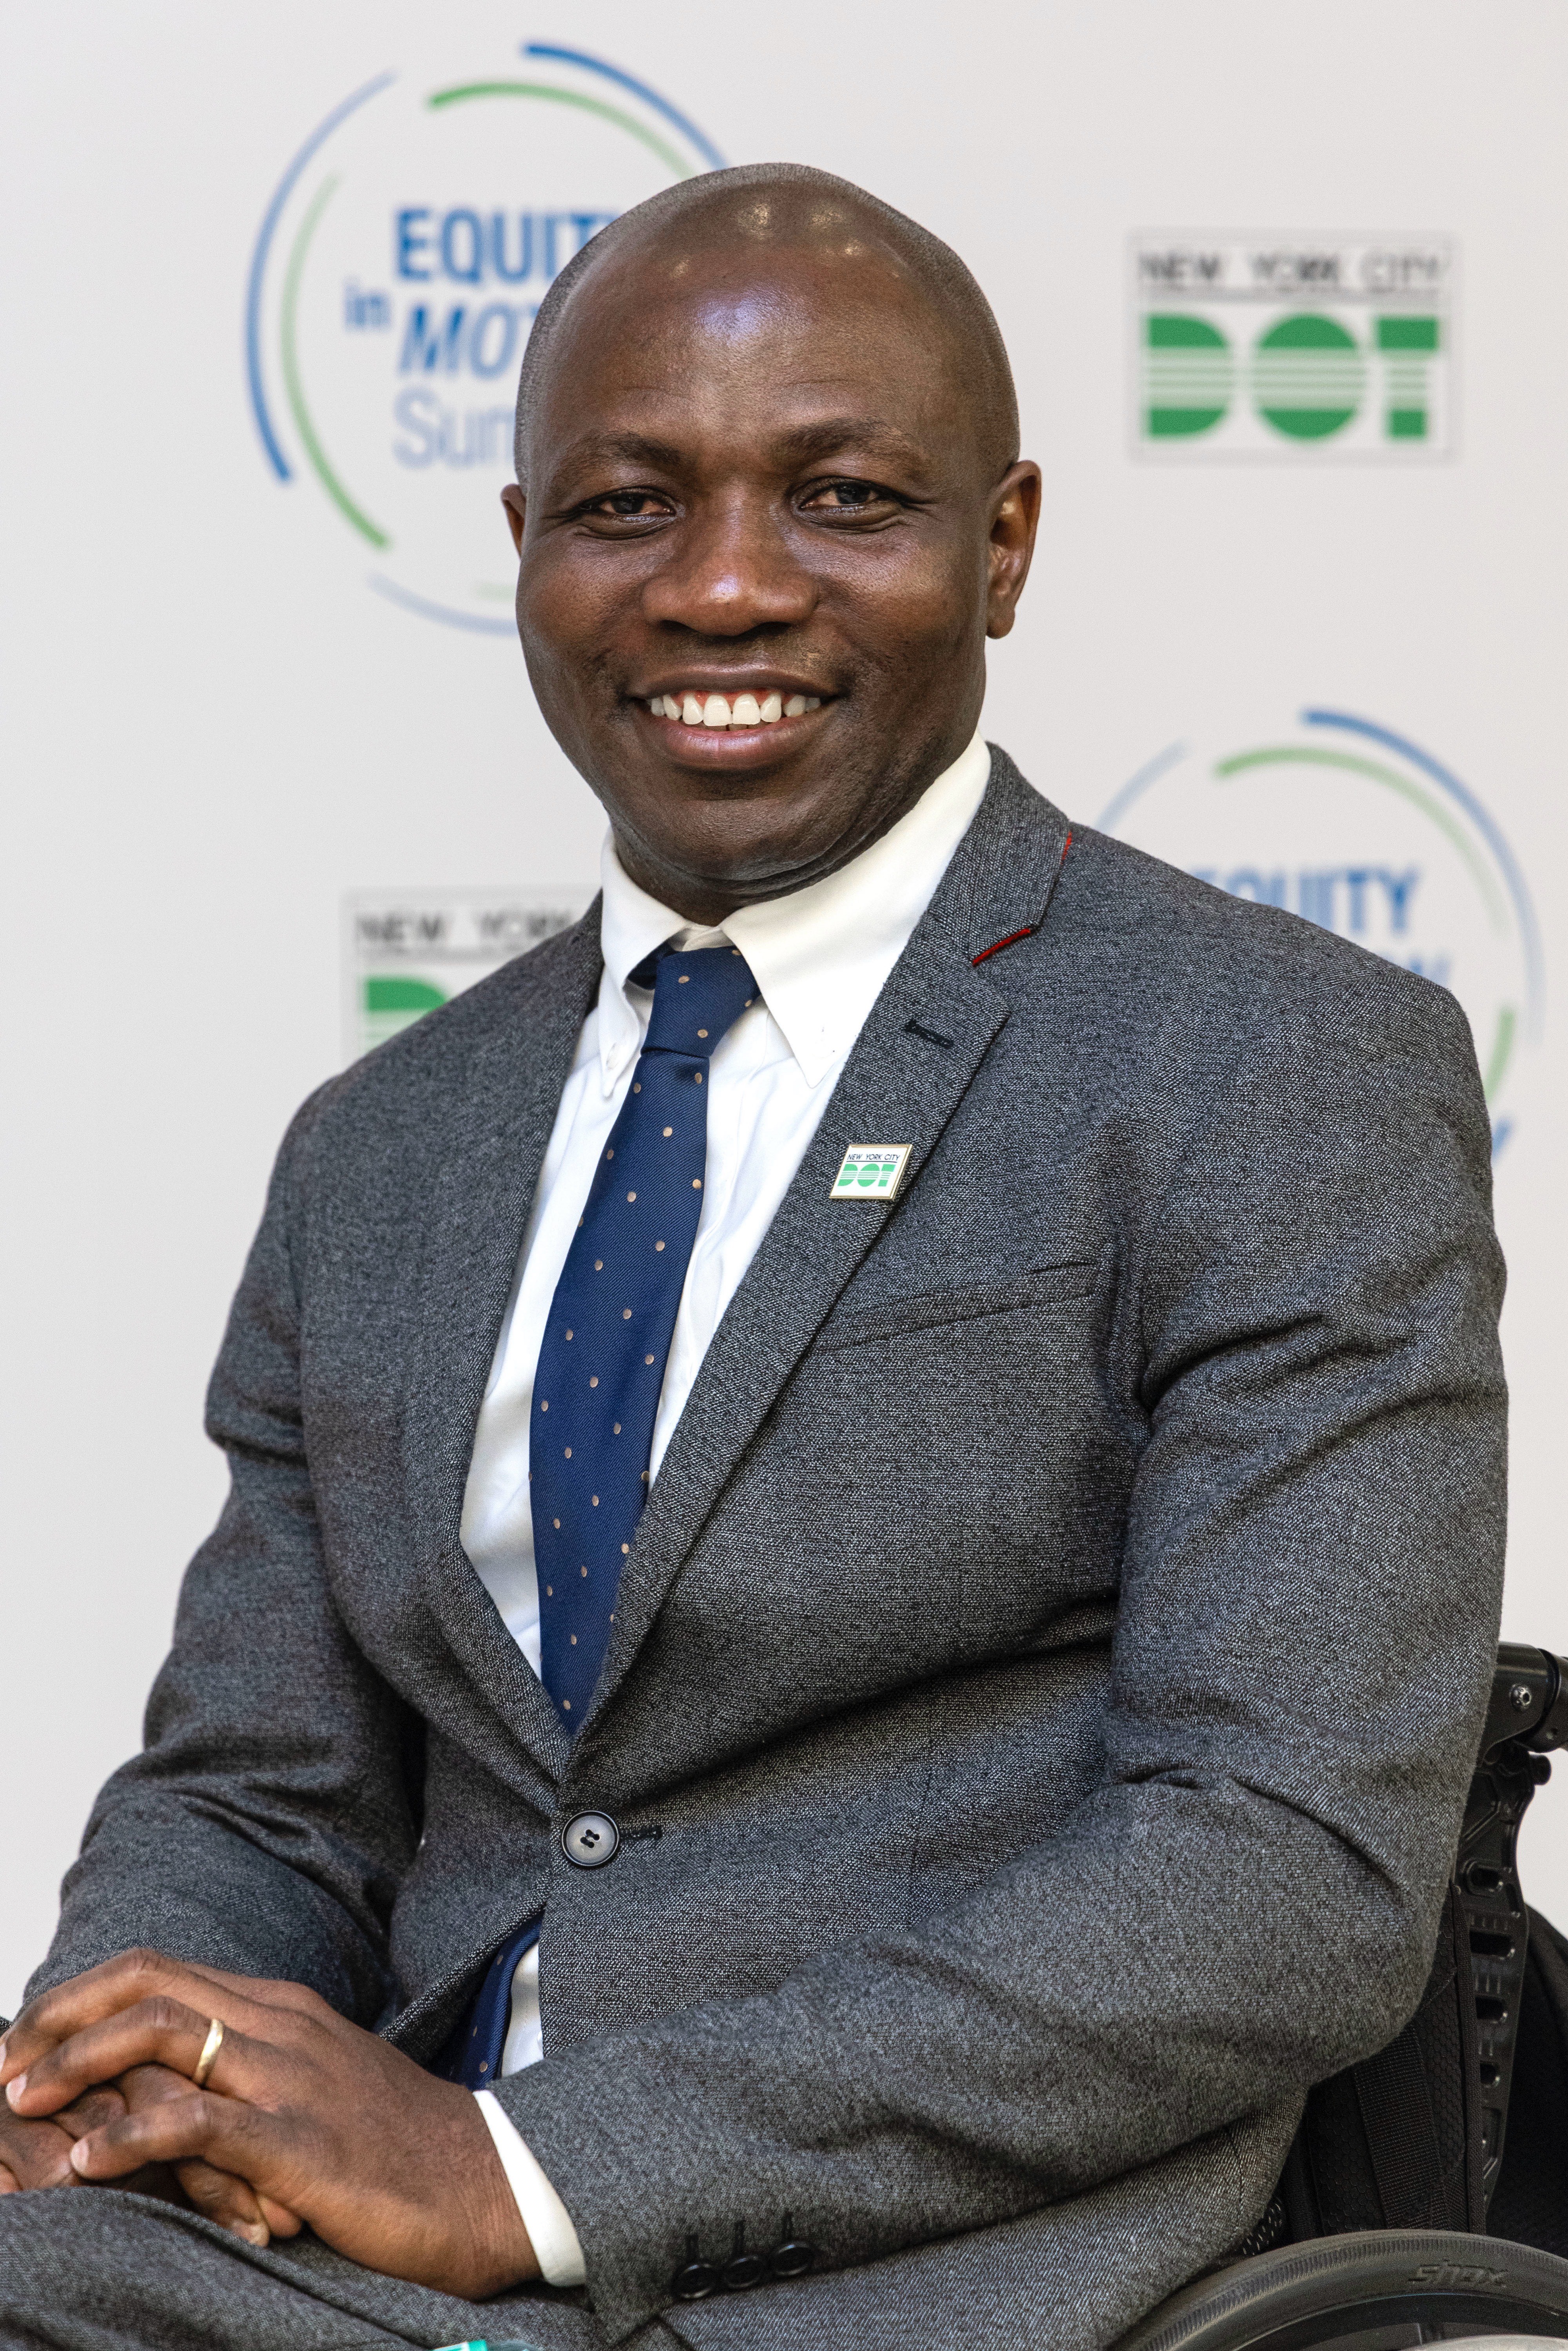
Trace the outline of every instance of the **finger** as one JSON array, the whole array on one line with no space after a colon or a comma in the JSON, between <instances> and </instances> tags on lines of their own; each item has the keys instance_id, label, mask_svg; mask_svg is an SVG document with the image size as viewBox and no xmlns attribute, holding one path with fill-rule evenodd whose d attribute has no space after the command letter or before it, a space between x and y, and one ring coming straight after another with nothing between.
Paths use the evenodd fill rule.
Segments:
<instances>
[{"instance_id":1,"label":"finger","mask_svg":"<svg viewBox=\"0 0 1568 2351\"><path fill-rule=\"evenodd\" d=\"M51 2119L74 2138L102 2126L126 2111L128 2101L118 2087L99 2084L68 2107L57 2113Z\"/></svg>"},{"instance_id":2,"label":"finger","mask_svg":"<svg viewBox=\"0 0 1568 2351\"><path fill-rule=\"evenodd\" d=\"M271 2236L289 2237L298 2234L303 2225L298 2214L287 2207L256 2192L247 2181L201 2158L175 2166L175 2176L193 2207L207 2218L253 2243L265 2247Z\"/></svg>"},{"instance_id":3,"label":"finger","mask_svg":"<svg viewBox=\"0 0 1568 2351\"><path fill-rule=\"evenodd\" d=\"M0 2085L5 2083L77 2024L144 1995L157 1969L173 1964L152 1950L135 1949L48 1990L25 2005L0 2042Z\"/></svg>"},{"instance_id":4,"label":"finger","mask_svg":"<svg viewBox=\"0 0 1568 2351\"><path fill-rule=\"evenodd\" d=\"M174 2166L175 2175L186 2198L198 2213L251 2243L264 2248L270 2241L271 2227L264 2217L259 2200L246 2182L198 2158Z\"/></svg>"},{"instance_id":5,"label":"finger","mask_svg":"<svg viewBox=\"0 0 1568 2351\"><path fill-rule=\"evenodd\" d=\"M201 2161L178 2168L178 2184L190 2204L209 2220L264 2247L272 2232L254 2192L246 2182ZM138 2112L190 2094L191 2082L168 2067L152 2064L134 2068L120 2078L120 2111ZM105 2113L102 2123L115 2118ZM86 2136L87 2126L75 2136Z\"/></svg>"},{"instance_id":6,"label":"finger","mask_svg":"<svg viewBox=\"0 0 1568 2351\"><path fill-rule=\"evenodd\" d=\"M139 2111L173 2097L188 2096L193 2085L189 2076L162 2064L147 2064L130 2069L120 2077L118 2087L121 2096L121 2111ZM114 2118L105 2116L104 2121Z\"/></svg>"},{"instance_id":7,"label":"finger","mask_svg":"<svg viewBox=\"0 0 1568 2351\"><path fill-rule=\"evenodd\" d=\"M78 2030L58 2044L45 2050L28 2070L11 2078L5 2094L13 2112L31 2118L54 2115L94 2086L151 2063L162 2065L187 2078L193 2074L207 2045L211 2017L162 1994ZM257 2081L257 2057L267 2054L263 2046L225 2027L223 2042L205 2079L218 2092L247 2096Z\"/></svg>"},{"instance_id":8,"label":"finger","mask_svg":"<svg viewBox=\"0 0 1568 2351\"><path fill-rule=\"evenodd\" d=\"M0 2112L0 2160L21 2189L50 2189L75 2183L76 2176L70 2164L71 2135L50 2121L38 2122L22 2121Z\"/></svg>"},{"instance_id":9,"label":"finger","mask_svg":"<svg viewBox=\"0 0 1568 2351\"><path fill-rule=\"evenodd\" d=\"M118 2179L149 2162L167 2162L180 2167L195 2159L235 2175L286 2204L299 2168L290 2158L291 2129L288 2122L235 2099L192 2090L183 2096L162 2101L138 2113L130 2113L76 2142L71 2150L71 2162L79 2178L95 2182Z\"/></svg>"},{"instance_id":10,"label":"finger","mask_svg":"<svg viewBox=\"0 0 1568 2351\"><path fill-rule=\"evenodd\" d=\"M175 2001L202 2014L204 2022L218 2014L225 2025L256 2024L265 2011L249 1995L215 1983L210 1975L150 1949L129 1951L39 1996L25 2007L0 2043L0 2085L6 2085L20 2073L30 2071L47 2051L89 2026L157 1998Z\"/></svg>"}]
</instances>

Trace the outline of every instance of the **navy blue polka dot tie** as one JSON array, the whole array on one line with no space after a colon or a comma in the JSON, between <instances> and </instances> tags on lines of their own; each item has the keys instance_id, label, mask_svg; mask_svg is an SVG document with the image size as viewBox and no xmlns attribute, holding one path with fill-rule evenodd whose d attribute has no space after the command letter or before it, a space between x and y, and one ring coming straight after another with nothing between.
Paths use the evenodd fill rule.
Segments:
<instances>
[{"instance_id":1,"label":"navy blue polka dot tie","mask_svg":"<svg viewBox=\"0 0 1568 2351\"><path fill-rule=\"evenodd\" d=\"M679 1302L701 1210L706 1171L708 1058L757 991L750 969L736 948L662 953L652 964L654 1005L632 1085L601 1159L552 1301L536 1372L530 1442L532 1520L540 1604L542 1678L570 1729L578 1728L586 1713L610 1637L620 1579L646 1497L653 1431ZM646 981L647 964L632 976Z\"/></svg>"}]
</instances>

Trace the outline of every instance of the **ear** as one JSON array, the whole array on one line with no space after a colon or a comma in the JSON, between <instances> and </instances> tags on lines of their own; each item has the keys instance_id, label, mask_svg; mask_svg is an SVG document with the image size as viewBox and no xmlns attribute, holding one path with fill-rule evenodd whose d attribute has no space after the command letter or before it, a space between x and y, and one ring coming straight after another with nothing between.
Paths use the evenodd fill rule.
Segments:
<instances>
[{"instance_id":1,"label":"ear","mask_svg":"<svg viewBox=\"0 0 1568 2351\"><path fill-rule=\"evenodd\" d=\"M1040 470L1033 461L1020 460L1011 465L992 494L989 528L987 634L999 639L1010 632L1031 561L1040 514L1041 489Z\"/></svg>"},{"instance_id":2,"label":"ear","mask_svg":"<svg viewBox=\"0 0 1568 2351\"><path fill-rule=\"evenodd\" d=\"M501 491L501 500L506 510L515 548L520 557L521 548L526 521L526 497L520 486L515 484L508 484Z\"/></svg>"}]
</instances>

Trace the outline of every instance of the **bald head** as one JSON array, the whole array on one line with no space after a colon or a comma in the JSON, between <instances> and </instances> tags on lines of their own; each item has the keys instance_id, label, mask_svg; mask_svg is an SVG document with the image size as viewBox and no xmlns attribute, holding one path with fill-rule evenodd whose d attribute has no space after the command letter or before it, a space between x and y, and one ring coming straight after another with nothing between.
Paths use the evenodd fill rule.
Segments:
<instances>
[{"instance_id":1,"label":"bald head","mask_svg":"<svg viewBox=\"0 0 1568 2351\"><path fill-rule=\"evenodd\" d=\"M931 360L958 374L983 475L994 482L1019 455L1018 406L1009 360L991 307L971 272L953 250L916 222L848 181L808 166L770 162L714 172L676 183L617 218L579 252L555 279L539 308L525 353L518 388L515 451L517 480L528 484L532 430L546 383L562 347L570 343L586 285L612 278L632 279L649 294L678 294L684 280L718 262L732 279L765 281L785 256L810 256L826 301L861 304L879 283L889 300L922 310L929 319Z\"/></svg>"}]
</instances>

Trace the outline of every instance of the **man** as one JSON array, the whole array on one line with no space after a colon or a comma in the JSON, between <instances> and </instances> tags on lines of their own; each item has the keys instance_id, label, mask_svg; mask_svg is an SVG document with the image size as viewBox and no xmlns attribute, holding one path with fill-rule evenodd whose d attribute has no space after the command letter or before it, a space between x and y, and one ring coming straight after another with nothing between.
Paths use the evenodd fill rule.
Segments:
<instances>
[{"instance_id":1,"label":"man","mask_svg":"<svg viewBox=\"0 0 1568 2351\"><path fill-rule=\"evenodd\" d=\"M188 1578L142 1754L99 1798L51 1953L5 2047L0 2157L22 2193L0 2202L5 2342L293 2346L514 2337L542 2346L1101 2346L1258 2222L1310 2084L1392 2038L1425 1978L1496 1638L1504 1455L1487 1126L1464 1019L1448 994L1277 912L1239 904L1068 821L977 737L986 639L1011 627L1040 502L995 322L956 257L888 207L821 173L773 166L687 183L607 229L556 282L524 365L512 518L523 648L550 726L610 812L602 900L583 921L320 1090L287 1138L209 1399L234 1494Z\"/></svg>"}]
</instances>

